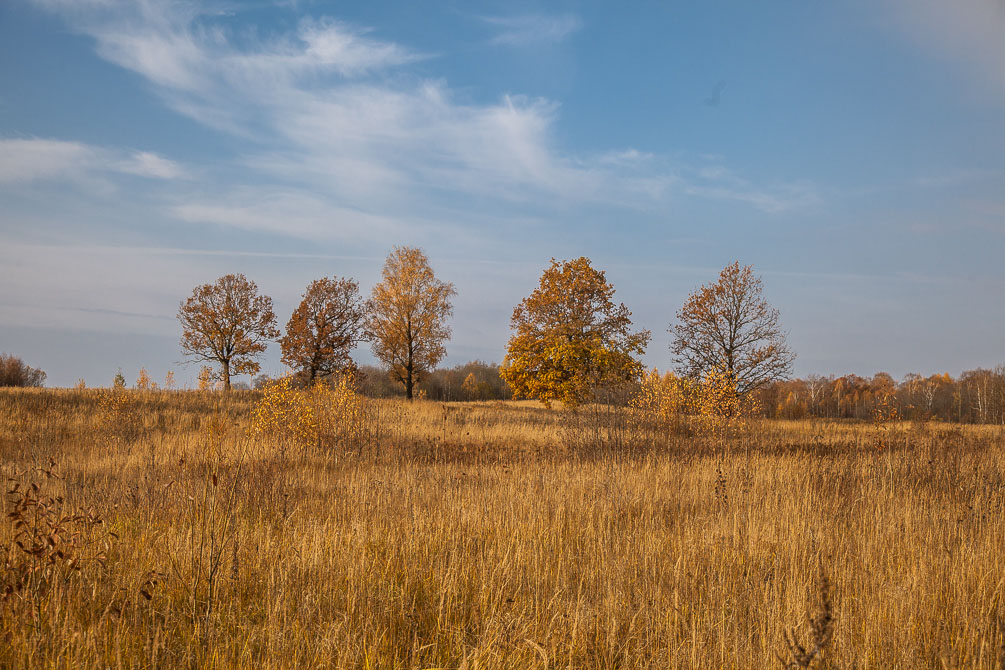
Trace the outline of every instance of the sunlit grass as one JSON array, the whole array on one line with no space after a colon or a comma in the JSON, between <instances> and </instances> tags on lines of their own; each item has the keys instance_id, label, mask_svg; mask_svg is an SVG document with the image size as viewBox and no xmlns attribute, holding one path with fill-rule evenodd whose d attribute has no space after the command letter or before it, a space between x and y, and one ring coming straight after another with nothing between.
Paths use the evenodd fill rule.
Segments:
<instances>
[{"instance_id":1,"label":"sunlit grass","mask_svg":"<svg viewBox=\"0 0 1005 670\"><path fill-rule=\"evenodd\" d=\"M524 402L454 404L368 400L372 438L362 451L280 450L250 431L257 393L131 392L127 419L110 421L100 390L0 392L0 453L5 477L35 482L72 509L92 510L106 522L91 546L108 554L103 564L93 559L33 597L16 590L2 603L0 667L342 667L349 668L780 667L790 629L800 642L813 639L807 617L820 611L824 577L833 614L832 636L811 667L998 667L1002 653L1005 435L996 427L894 423L878 448L873 424L829 421L755 422L730 434L704 438L682 431L649 448L626 417L586 409L576 414ZM28 469L53 459L59 479ZM14 528L5 523L0 541L8 544Z\"/></svg>"}]
</instances>

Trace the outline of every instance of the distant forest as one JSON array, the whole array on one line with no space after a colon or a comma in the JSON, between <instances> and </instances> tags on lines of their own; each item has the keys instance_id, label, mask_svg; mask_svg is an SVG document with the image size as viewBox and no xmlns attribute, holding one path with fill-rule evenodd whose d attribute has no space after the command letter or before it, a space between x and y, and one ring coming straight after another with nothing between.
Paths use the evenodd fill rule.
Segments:
<instances>
[{"instance_id":1,"label":"distant forest","mask_svg":"<svg viewBox=\"0 0 1005 670\"><path fill-rule=\"evenodd\" d=\"M815 417L870 420L878 409L895 410L897 416L906 420L937 420L966 423L1005 424L1005 365L992 369L978 369L967 371L955 378L946 373L926 377L911 373L899 382L883 371L870 378L853 375L827 377L812 375L807 378L776 382L756 391L758 412L766 418L795 419ZM427 399L443 401L504 400L512 397L509 387L500 377L498 365L476 361L455 367L437 369L419 384L419 390ZM384 370L373 366L362 366L361 390L370 397L394 397L403 395L401 384L392 380Z\"/></svg>"},{"instance_id":2,"label":"distant forest","mask_svg":"<svg viewBox=\"0 0 1005 670\"><path fill-rule=\"evenodd\" d=\"M775 382L755 391L757 413L765 418L786 419L821 418L870 420L878 410L905 420L936 420L950 422L1005 425L1005 364L992 369L977 369L964 372L955 378L947 373L928 376L909 374L899 381L883 371L869 378L853 375L837 377L812 375L805 378ZM474 361L448 368L438 368L427 375L418 383L418 397L436 401L484 401L512 399L512 391L502 378L498 364ZM368 397L379 398L404 397L404 388L385 370L372 364L357 368L357 381L360 392ZM0 355L0 386L43 386L46 372L30 367L14 355ZM254 377L253 388L260 389L273 380L268 375ZM148 381L136 384L138 388L157 388ZM248 388L248 384L239 381L234 388ZM116 385L126 386L126 379L116 379ZM632 396L630 391L619 395L622 399Z\"/></svg>"},{"instance_id":3,"label":"distant forest","mask_svg":"<svg viewBox=\"0 0 1005 670\"><path fill-rule=\"evenodd\" d=\"M878 373L870 379L854 375L824 377L816 376L774 383L759 392L761 411L769 418L796 418L813 417L869 419L880 406L895 410L900 418L911 420L932 419L965 423L1005 424L1005 365L991 369L977 369L964 372L955 379L948 374L925 376L910 374L898 383L888 373Z\"/></svg>"}]
</instances>

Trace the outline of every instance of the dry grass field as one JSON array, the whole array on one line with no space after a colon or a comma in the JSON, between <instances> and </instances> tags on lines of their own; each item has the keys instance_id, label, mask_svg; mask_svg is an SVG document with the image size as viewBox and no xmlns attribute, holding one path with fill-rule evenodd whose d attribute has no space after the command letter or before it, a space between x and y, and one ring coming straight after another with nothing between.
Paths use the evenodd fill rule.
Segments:
<instances>
[{"instance_id":1,"label":"dry grass field","mask_svg":"<svg viewBox=\"0 0 1005 670\"><path fill-rule=\"evenodd\" d=\"M731 668L799 667L800 644L816 668L1005 668L1005 474L1005 433L1001 428L953 425L756 421L725 434L653 435L616 412L545 410L530 403L460 404L367 400L367 440L340 449L299 449L250 430L257 395L250 392L129 392L111 401L105 391L12 390L0 392L0 457L7 491L0 540L4 550L0 666L59 668L211 667L272 668Z\"/></svg>"}]
</instances>

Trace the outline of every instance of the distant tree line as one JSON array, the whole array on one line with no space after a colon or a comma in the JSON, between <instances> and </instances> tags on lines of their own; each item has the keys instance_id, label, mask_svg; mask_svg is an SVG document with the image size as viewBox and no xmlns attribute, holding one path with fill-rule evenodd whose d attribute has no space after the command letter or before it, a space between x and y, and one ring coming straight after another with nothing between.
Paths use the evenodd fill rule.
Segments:
<instances>
[{"instance_id":1,"label":"distant tree line","mask_svg":"<svg viewBox=\"0 0 1005 670\"><path fill-rule=\"evenodd\" d=\"M473 361L448 368L438 368L427 373L416 386L414 395L428 400L454 402L459 401L478 401L507 400L513 397L511 389L501 377L499 364ZM386 369L375 365L362 365L354 368L355 383L358 391L365 396L373 398L406 398L405 389L399 380L389 375ZM264 388L275 380L266 375L260 375L254 379L253 386L256 390Z\"/></svg>"},{"instance_id":2,"label":"distant tree line","mask_svg":"<svg viewBox=\"0 0 1005 670\"><path fill-rule=\"evenodd\" d=\"M417 387L419 396L430 400L441 401L472 401L505 400L512 398L512 392L500 375L499 365L477 361L473 361L450 368L439 368L428 373ZM401 397L405 395L402 385L389 377L386 371L376 366L360 366L358 382L360 391L365 395L378 398Z\"/></svg>"},{"instance_id":3,"label":"distant tree line","mask_svg":"<svg viewBox=\"0 0 1005 670\"><path fill-rule=\"evenodd\" d=\"M887 373L879 373L870 378L855 375L821 377L816 376L773 383L759 392L759 404L766 417L774 418L798 419L807 417L869 419L880 406L893 408L901 418L912 420L937 420L966 423L1005 424L1005 365L991 369L977 369L964 372L955 379L948 374L937 374L926 377L911 373L899 382Z\"/></svg>"},{"instance_id":4,"label":"distant tree line","mask_svg":"<svg viewBox=\"0 0 1005 670\"><path fill-rule=\"evenodd\" d=\"M774 382L754 392L752 396L760 415L772 419L828 418L871 420L877 409L896 410L896 416L906 420L933 420L964 423L1005 424L1005 365L992 369L968 370L955 379L950 374L938 374L927 377L911 373L898 383L889 373L878 373L870 378L853 375L827 377L812 375L806 378ZM502 377L500 365L474 361L450 368L440 368L431 372L418 387L419 396L438 401L508 400L513 397L512 390ZM377 398L404 397L402 385L387 375L386 370L374 365L363 365L357 369L359 389L366 396ZM635 396L639 386L631 384L620 397L623 401ZM262 375L255 380L255 387L260 388L272 380Z\"/></svg>"}]
</instances>

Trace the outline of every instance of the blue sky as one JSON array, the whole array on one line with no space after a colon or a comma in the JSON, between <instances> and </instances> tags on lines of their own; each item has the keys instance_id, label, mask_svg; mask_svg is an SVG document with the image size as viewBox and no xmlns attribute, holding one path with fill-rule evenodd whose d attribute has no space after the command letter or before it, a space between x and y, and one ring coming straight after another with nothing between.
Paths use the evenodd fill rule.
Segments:
<instances>
[{"instance_id":1,"label":"blue sky","mask_svg":"<svg viewBox=\"0 0 1005 670\"><path fill-rule=\"evenodd\" d=\"M106 0L10 0L0 6L0 347L47 371L53 385L106 385L119 367L132 380L143 365L158 379L169 369L188 382L196 371L179 366L177 305L196 285L242 271L272 297L282 326L308 283L319 276L354 276L368 292L391 245L422 245L438 274L458 288L447 364L502 359L512 307L533 288L549 259L589 255L653 338L645 362L664 369L670 364L666 326L688 293L735 259L755 267L798 355L796 374L950 372L1005 363L1005 6L998 0L880 0L674 3L528 2L501 3L177 2ZM263 370L282 373L274 346Z\"/></svg>"}]
</instances>

